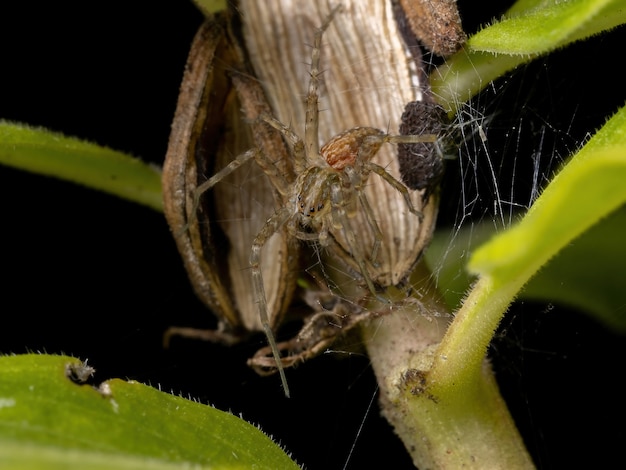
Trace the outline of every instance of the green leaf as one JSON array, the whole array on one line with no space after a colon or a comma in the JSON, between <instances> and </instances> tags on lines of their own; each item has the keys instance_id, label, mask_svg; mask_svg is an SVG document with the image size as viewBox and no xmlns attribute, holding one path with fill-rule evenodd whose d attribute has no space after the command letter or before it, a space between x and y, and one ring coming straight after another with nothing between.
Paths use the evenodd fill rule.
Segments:
<instances>
[{"instance_id":1,"label":"green leaf","mask_svg":"<svg viewBox=\"0 0 626 470\"><path fill-rule=\"evenodd\" d=\"M280 448L254 426L232 415L198 403L164 393L142 384L113 379L97 387L77 384L67 377L68 365L83 367L79 360L70 357L31 354L0 357L0 467L4 469L39 468L47 469L60 468L141 468L150 469L173 468L219 468L232 469L255 468L299 468Z\"/></svg>"},{"instance_id":2,"label":"green leaf","mask_svg":"<svg viewBox=\"0 0 626 470\"><path fill-rule=\"evenodd\" d=\"M626 208L622 207L571 242L531 279L519 294L519 299L553 303L577 309L590 315L616 331L626 333L626 293L623 280L626 261ZM454 239L449 239L450 231L442 230L436 234L425 255L428 264L436 274L438 285L446 288L441 292L450 308L457 308L461 303L475 276L471 276L464 268L470 253L478 246L494 235L494 226L491 222L466 226L454 233Z\"/></svg>"},{"instance_id":3,"label":"green leaf","mask_svg":"<svg viewBox=\"0 0 626 470\"><path fill-rule=\"evenodd\" d=\"M626 256L626 209L623 207L593 227L573 242L531 280L521 293L520 298L558 303L585 311L615 330L626 334L626 292L624 288Z\"/></svg>"},{"instance_id":4,"label":"green leaf","mask_svg":"<svg viewBox=\"0 0 626 470\"><path fill-rule=\"evenodd\" d=\"M0 163L20 169L64 179L112 194L147 206L162 212L161 179L160 169L131 156L97 145L44 130L4 121L0 121Z\"/></svg>"},{"instance_id":5,"label":"green leaf","mask_svg":"<svg viewBox=\"0 0 626 470\"><path fill-rule=\"evenodd\" d=\"M611 29L626 22L626 11L621 0L573 0L565 2L541 2L536 5L524 5L525 10L516 4L501 21L477 33L468 40L470 50L503 54L530 56L546 53L554 49L570 43Z\"/></svg>"},{"instance_id":6,"label":"green leaf","mask_svg":"<svg viewBox=\"0 0 626 470\"><path fill-rule=\"evenodd\" d=\"M607 31L615 27L626 23L626 9L623 5L623 0L573 0L565 2L533 0L521 0L514 5L503 19L485 28L469 38L465 47L432 72L430 79L431 87L439 103L453 112L490 83L510 70L539 56L582 39Z\"/></svg>"}]
</instances>

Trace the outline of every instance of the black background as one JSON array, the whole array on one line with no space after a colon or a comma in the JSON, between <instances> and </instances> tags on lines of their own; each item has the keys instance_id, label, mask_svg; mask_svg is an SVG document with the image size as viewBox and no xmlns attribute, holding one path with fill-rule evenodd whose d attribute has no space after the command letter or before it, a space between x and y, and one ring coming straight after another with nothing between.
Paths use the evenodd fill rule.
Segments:
<instances>
[{"instance_id":1,"label":"black background","mask_svg":"<svg viewBox=\"0 0 626 470\"><path fill-rule=\"evenodd\" d=\"M409 457L374 405L367 411L377 389L366 356L356 355L340 360L328 354L288 372L293 398L284 399L277 377L258 378L244 362L264 341L262 335L231 349L192 341L176 341L169 352L161 348L162 333L171 324L210 327L215 321L193 295L162 214L134 204L75 185L2 167L0 171L0 205L2 216L0 270L2 280L0 353L35 351L73 354L96 366L98 380L116 377L135 379L238 413L281 441L306 468L343 468L354 445L347 468L375 467L412 468ZM2 53L0 79L0 118L40 126L131 153L155 164L162 163L188 47L202 17L189 1L139 2L110 1L105 3L71 2L0 6ZM626 341L582 314L557 306L518 302L511 308L490 350L501 387L538 468L602 466L621 457L624 417L622 374ZM489 137L491 156L504 174L513 160L521 182L531 178L532 166L526 157L536 148L540 132L547 129L551 140L545 148L563 157L623 103L626 93L615 64L625 40L624 29L551 55L517 71L476 100L485 115L493 115ZM458 219L459 181L452 162L444 184L440 226L451 225ZM501 12L484 4L476 12L469 1L459 1L467 30L472 31ZM492 195L479 192L481 204L474 209L478 219L486 216ZM530 137L512 142L512 126L525 123ZM554 171L558 159L546 157L546 171ZM511 159L512 148L520 157Z\"/></svg>"}]
</instances>

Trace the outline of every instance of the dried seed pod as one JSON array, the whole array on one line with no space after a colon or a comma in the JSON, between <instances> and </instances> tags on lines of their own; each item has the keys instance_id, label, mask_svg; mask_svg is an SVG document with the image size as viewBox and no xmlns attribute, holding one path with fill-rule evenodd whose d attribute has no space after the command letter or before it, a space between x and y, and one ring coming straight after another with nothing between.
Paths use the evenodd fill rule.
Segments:
<instances>
[{"instance_id":1,"label":"dried seed pod","mask_svg":"<svg viewBox=\"0 0 626 470\"><path fill-rule=\"evenodd\" d=\"M220 331L207 332L186 328L171 328L168 334L180 334L227 342L235 341L248 332L262 329L250 279L248 261L252 239L265 219L274 211L277 203L276 192L269 179L253 161L247 165L248 172L239 177L236 172L229 180L196 198L198 186L217 170L227 165L243 151L256 146L272 151L279 164L287 168L286 150L279 135L258 122L251 126L241 119L254 120L269 109L256 82L237 76L235 71L243 69L242 53L228 34L227 15L215 15L202 25L193 42L186 67L163 171L163 189L165 214L192 284L197 295L220 319ZM265 276L271 328L278 326L293 294L297 259L297 247L283 231L277 233L264 249L265 262L261 267Z\"/></svg>"},{"instance_id":2,"label":"dried seed pod","mask_svg":"<svg viewBox=\"0 0 626 470\"><path fill-rule=\"evenodd\" d=\"M444 172L444 152L441 141L430 143L398 144L398 159L402 181L410 188L416 190L425 190L425 199L438 187ZM401 117L400 133L404 135L425 134L433 134L442 136L444 131L444 124L447 119L444 110L438 105L428 100L408 102Z\"/></svg>"}]
</instances>

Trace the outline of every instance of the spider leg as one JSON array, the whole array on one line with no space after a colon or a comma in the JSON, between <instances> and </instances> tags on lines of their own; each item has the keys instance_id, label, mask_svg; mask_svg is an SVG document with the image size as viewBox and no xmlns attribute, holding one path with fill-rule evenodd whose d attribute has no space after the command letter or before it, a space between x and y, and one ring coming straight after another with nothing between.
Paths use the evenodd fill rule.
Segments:
<instances>
[{"instance_id":1,"label":"spider leg","mask_svg":"<svg viewBox=\"0 0 626 470\"><path fill-rule=\"evenodd\" d=\"M200 197L215 185L246 162L253 158L255 158L261 153L259 149L251 149L238 156L225 167L216 173L206 181L196 187L193 194L193 214L195 214L198 208Z\"/></svg>"},{"instance_id":2,"label":"spider leg","mask_svg":"<svg viewBox=\"0 0 626 470\"><path fill-rule=\"evenodd\" d=\"M263 247L271 236L279 230L288 220L291 213L287 207L284 207L272 215L265 223L253 241L250 262L255 297L258 301L260 319L279 373L284 391L286 397L290 398L290 393L282 363L279 350L269 320L267 301L260 264L261 252Z\"/></svg>"},{"instance_id":3,"label":"spider leg","mask_svg":"<svg viewBox=\"0 0 626 470\"><path fill-rule=\"evenodd\" d=\"M356 239L356 235L353 229L348 216L343 206L344 199L341 186L337 184L332 186L331 195L331 201L333 205L333 209L331 213L333 227L339 228L343 228L350 253L357 264L368 289L377 300L383 303L389 303L389 300L379 295L372 280L369 275L365 264L365 260L360 250Z\"/></svg>"},{"instance_id":4,"label":"spider leg","mask_svg":"<svg viewBox=\"0 0 626 470\"><path fill-rule=\"evenodd\" d=\"M409 194L408 190L405 185L400 182L390 174L381 166L371 162L366 162L363 167L368 171L376 173L403 196L410 212L417 216L422 220L424 216L422 212L418 211L414 206Z\"/></svg>"},{"instance_id":5,"label":"spider leg","mask_svg":"<svg viewBox=\"0 0 626 470\"><path fill-rule=\"evenodd\" d=\"M371 258L371 262L374 267L378 267L378 263L376 262L377 254L383 239L383 234L377 222L376 222L374 213L371 207L367 198L361 191L358 196L360 203L363 208L365 212L366 218L374 234L374 243L372 249Z\"/></svg>"},{"instance_id":6,"label":"spider leg","mask_svg":"<svg viewBox=\"0 0 626 470\"><path fill-rule=\"evenodd\" d=\"M378 266L376 260L379 249L383 239L383 234L379 227L372 209L367 198L363 192L363 184L367 181L369 174L366 168L362 168L361 172L356 171L354 167L348 166L344 170L356 192L358 195L358 199L365 213L367 221L374 234L374 244L372 248L371 258L371 262L374 267Z\"/></svg>"},{"instance_id":7,"label":"spider leg","mask_svg":"<svg viewBox=\"0 0 626 470\"><path fill-rule=\"evenodd\" d=\"M437 141L437 135L433 134L413 135L395 135L383 134L381 135L371 135L364 138L363 143L363 150L359 154L363 162L363 170L367 172L372 172L376 173L403 196L410 211L422 220L424 216L420 211L416 210L410 198L409 192L405 185L400 182L385 170L386 169L370 161L376 150L376 145L378 142L387 143L402 143L406 144L415 143L428 143Z\"/></svg>"},{"instance_id":8,"label":"spider leg","mask_svg":"<svg viewBox=\"0 0 626 470\"><path fill-rule=\"evenodd\" d=\"M260 118L283 135L291 144L293 155L295 173L298 174L304 171L306 167L306 161L304 143L302 139L290 128L272 116L267 114L262 114Z\"/></svg>"},{"instance_id":9,"label":"spider leg","mask_svg":"<svg viewBox=\"0 0 626 470\"><path fill-rule=\"evenodd\" d=\"M330 13L322 25L317 29L315 33L311 58L310 78L306 102L305 125L305 139L306 155L319 155L319 111L318 107L319 103L319 78L321 74L320 69L320 56L322 36L341 7L341 5L337 5Z\"/></svg>"},{"instance_id":10,"label":"spider leg","mask_svg":"<svg viewBox=\"0 0 626 470\"><path fill-rule=\"evenodd\" d=\"M387 135L383 136L384 142L391 143L400 144L423 143L433 143L437 142L438 138L437 134L424 134L422 135ZM371 137L366 138L371 140ZM374 136L375 139L378 136Z\"/></svg>"}]
</instances>

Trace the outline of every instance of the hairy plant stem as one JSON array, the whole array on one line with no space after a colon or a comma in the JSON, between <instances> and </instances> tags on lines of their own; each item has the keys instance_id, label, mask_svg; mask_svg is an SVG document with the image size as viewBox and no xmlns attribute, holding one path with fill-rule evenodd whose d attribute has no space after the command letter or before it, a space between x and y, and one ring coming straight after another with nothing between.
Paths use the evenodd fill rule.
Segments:
<instances>
[{"instance_id":1,"label":"hairy plant stem","mask_svg":"<svg viewBox=\"0 0 626 470\"><path fill-rule=\"evenodd\" d=\"M445 358L441 353L441 342L447 331L450 315L431 282L425 281L422 285L415 286L421 300L417 305L410 303L394 309L393 313L378 318L362 326L362 334L380 389L380 399L383 415L390 422L410 453L416 466L421 469L465 468L520 469L534 467L500 393L491 368L487 360L483 358L482 367L457 370L457 376L441 374L445 369ZM432 279L422 262L412 279ZM436 361L437 372L431 368Z\"/></svg>"}]
</instances>

